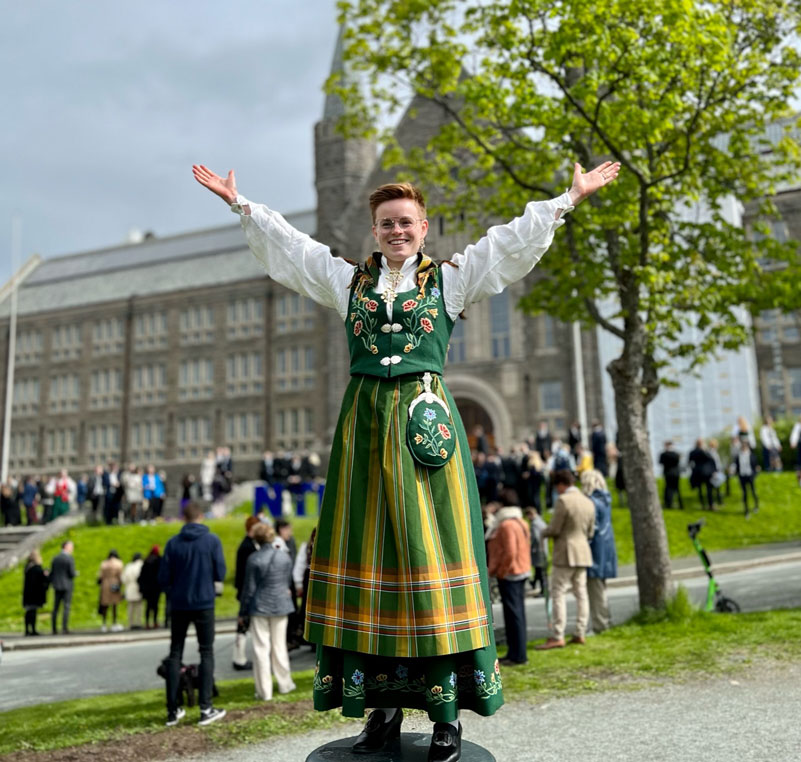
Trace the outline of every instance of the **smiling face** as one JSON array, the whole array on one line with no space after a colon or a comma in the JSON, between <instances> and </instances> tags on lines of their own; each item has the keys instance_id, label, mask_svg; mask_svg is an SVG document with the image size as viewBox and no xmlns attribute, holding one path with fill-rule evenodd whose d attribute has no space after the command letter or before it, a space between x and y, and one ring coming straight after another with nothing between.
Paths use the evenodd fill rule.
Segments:
<instances>
[{"instance_id":1,"label":"smiling face","mask_svg":"<svg viewBox=\"0 0 801 762\"><path fill-rule=\"evenodd\" d=\"M380 203L375 211L375 222L372 231L381 252L391 266L398 267L405 261L419 252L428 229L428 222L424 219L424 212L414 200L406 198L399 198ZM413 220L413 224L405 229L400 223L404 219ZM391 218L395 222L389 226L381 223Z\"/></svg>"}]
</instances>

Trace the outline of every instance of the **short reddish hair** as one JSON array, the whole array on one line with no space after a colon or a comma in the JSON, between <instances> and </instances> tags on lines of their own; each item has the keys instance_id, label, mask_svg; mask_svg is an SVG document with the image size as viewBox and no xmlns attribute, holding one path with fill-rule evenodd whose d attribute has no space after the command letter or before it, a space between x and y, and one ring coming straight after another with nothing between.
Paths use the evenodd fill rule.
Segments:
<instances>
[{"instance_id":1,"label":"short reddish hair","mask_svg":"<svg viewBox=\"0 0 801 762\"><path fill-rule=\"evenodd\" d=\"M369 203L373 222L375 222L376 209L383 202L404 198L412 200L417 203L425 217L426 209L425 200L423 195L419 188L410 183L393 183L382 185L375 189L369 196Z\"/></svg>"}]
</instances>

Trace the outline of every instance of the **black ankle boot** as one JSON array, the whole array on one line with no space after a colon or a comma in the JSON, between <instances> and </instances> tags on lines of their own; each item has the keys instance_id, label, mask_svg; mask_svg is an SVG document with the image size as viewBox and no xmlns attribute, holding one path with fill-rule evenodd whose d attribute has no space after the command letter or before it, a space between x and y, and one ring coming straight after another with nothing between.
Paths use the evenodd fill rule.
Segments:
<instances>
[{"instance_id":1,"label":"black ankle boot","mask_svg":"<svg viewBox=\"0 0 801 762\"><path fill-rule=\"evenodd\" d=\"M386 715L383 710L377 709L372 711L363 730L352 747L353 752L359 754L373 753L382 749L388 741L399 739L401 724L403 720L403 714L401 709L397 709L395 714L389 722L385 721Z\"/></svg>"},{"instance_id":2,"label":"black ankle boot","mask_svg":"<svg viewBox=\"0 0 801 762\"><path fill-rule=\"evenodd\" d=\"M432 739L428 755L428 762L456 762L460 759L461 753L461 744L462 726L460 722L457 732L450 723L434 723Z\"/></svg>"}]
</instances>

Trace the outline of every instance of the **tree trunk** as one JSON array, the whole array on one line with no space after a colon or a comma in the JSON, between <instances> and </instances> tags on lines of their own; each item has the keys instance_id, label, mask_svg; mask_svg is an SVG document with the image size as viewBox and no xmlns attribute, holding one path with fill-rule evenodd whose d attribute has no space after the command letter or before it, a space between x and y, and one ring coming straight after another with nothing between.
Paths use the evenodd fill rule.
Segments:
<instances>
[{"instance_id":1,"label":"tree trunk","mask_svg":"<svg viewBox=\"0 0 801 762\"><path fill-rule=\"evenodd\" d=\"M637 581L641 608L664 608L673 591L668 541L651 458L639 370L625 352L622 356L608 365L615 394L615 405L617 418L619 445L623 459L626 488L630 510L636 561Z\"/></svg>"}]
</instances>

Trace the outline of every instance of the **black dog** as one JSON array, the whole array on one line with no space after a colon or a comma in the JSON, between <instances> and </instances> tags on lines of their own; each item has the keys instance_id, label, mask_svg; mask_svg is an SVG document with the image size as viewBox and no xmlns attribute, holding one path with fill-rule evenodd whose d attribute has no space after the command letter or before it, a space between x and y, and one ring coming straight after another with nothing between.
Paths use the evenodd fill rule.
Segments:
<instances>
[{"instance_id":1,"label":"black dog","mask_svg":"<svg viewBox=\"0 0 801 762\"><path fill-rule=\"evenodd\" d=\"M198 665L193 664L187 665L182 663L180 668L178 705L192 707L195 705L195 694L199 689L199 672ZM156 671L159 676L166 680L169 660L168 657L163 659ZM212 688L212 696L216 698L220 695L215 681Z\"/></svg>"}]
</instances>

